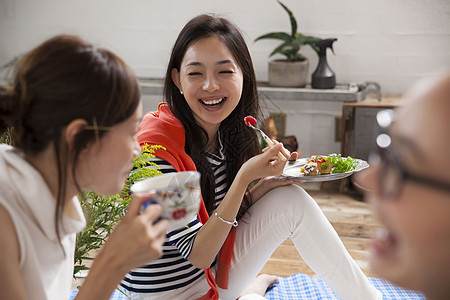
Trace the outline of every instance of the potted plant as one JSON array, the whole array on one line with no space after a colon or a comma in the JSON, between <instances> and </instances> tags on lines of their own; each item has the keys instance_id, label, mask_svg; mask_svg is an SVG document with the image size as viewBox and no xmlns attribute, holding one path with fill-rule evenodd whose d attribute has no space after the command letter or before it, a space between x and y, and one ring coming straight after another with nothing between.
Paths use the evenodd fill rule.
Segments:
<instances>
[{"instance_id":1,"label":"potted plant","mask_svg":"<svg viewBox=\"0 0 450 300\"><path fill-rule=\"evenodd\" d=\"M318 54L319 50L315 43L321 39L316 37L306 36L297 32L297 22L295 17L291 11L284 4L277 0L277 1L289 15L291 26L291 32L274 32L262 35L255 39L255 42L264 39L275 39L283 41L278 47L273 50L269 57L278 54L284 55L286 59L278 59L269 61L269 70L268 74L269 84L274 86L295 87L305 87L308 71L309 63L306 57L300 54L301 46L308 45Z\"/></svg>"}]
</instances>

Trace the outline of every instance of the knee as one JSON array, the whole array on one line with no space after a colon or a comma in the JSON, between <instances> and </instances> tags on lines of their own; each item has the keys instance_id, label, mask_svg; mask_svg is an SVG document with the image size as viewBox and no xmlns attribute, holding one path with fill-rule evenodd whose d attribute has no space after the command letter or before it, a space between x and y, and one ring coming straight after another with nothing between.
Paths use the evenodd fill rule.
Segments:
<instances>
[{"instance_id":1,"label":"knee","mask_svg":"<svg viewBox=\"0 0 450 300\"><path fill-rule=\"evenodd\" d=\"M268 193L267 198L270 198L270 202L276 202L274 209L281 209L287 214L291 212L298 217L299 214L302 214L306 211L310 209L314 209L317 205L315 201L304 189L297 185L293 184L292 185L282 186L274 189Z\"/></svg>"},{"instance_id":2,"label":"knee","mask_svg":"<svg viewBox=\"0 0 450 300\"><path fill-rule=\"evenodd\" d=\"M284 202L288 203L292 203L292 205L298 205L298 204L302 205L309 202L314 200L304 189L297 185L293 184L285 186L284 186L274 189L274 191L276 191L280 194L280 198L282 198Z\"/></svg>"}]
</instances>

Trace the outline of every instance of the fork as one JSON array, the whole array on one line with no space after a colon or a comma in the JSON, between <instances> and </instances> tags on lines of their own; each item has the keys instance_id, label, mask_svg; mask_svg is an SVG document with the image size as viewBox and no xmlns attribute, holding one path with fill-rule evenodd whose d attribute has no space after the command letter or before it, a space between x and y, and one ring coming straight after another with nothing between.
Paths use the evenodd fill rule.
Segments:
<instances>
[{"instance_id":1,"label":"fork","mask_svg":"<svg viewBox=\"0 0 450 300\"><path fill-rule=\"evenodd\" d=\"M247 126L248 126L259 132L263 138L269 146L273 146L274 144L274 143L262 130L258 128L253 126L252 124L248 123ZM280 152L278 152L278 155L281 160L286 161L287 159L285 155L284 155Z\"/></svg>"}]
</instances>

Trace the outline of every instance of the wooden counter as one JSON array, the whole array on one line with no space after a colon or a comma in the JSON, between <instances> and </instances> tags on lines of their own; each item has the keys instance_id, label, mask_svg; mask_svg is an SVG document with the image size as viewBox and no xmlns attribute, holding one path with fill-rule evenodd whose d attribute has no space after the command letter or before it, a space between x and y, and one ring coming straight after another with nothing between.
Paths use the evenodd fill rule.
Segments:
<instances>
[{"instance_id":1,"label":"wooden counter","mask_svg":"<svg viewBox=\"0 0 450 300\"><path fill-rule=\"evenodd\" d=\"M356 109L361 108L368 108L380 110L381 109L394 109L399 106L401 106L403 102L403 98L399 95L383 95L380 102L374 98L367 98L366 100L357 102L344 102L342 106L341 133L341 154L344 156L355 156L355 141L354 137L355 129L355 115Z\"/></svg>"}]
</instances>

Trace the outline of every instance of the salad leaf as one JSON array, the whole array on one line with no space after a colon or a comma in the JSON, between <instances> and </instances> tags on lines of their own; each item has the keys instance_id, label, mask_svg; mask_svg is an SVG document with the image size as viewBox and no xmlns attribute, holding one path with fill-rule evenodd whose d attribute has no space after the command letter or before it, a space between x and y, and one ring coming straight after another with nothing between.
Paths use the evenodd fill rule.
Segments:
<instances>
[{"instance_id":1,"label":"salad leaf","mask_svg":"<svg viewBox=\"0 0 450 300\"><path fill-rule=\"evenodd\" d=\"M330 155L333 167L332 172L333 173L343 173L351 171L355 169L358 164L357 160L353 158L350 156L346 157L342 157L341 154L336 154L334 153Z\"/></svg>"}]
</instances>

